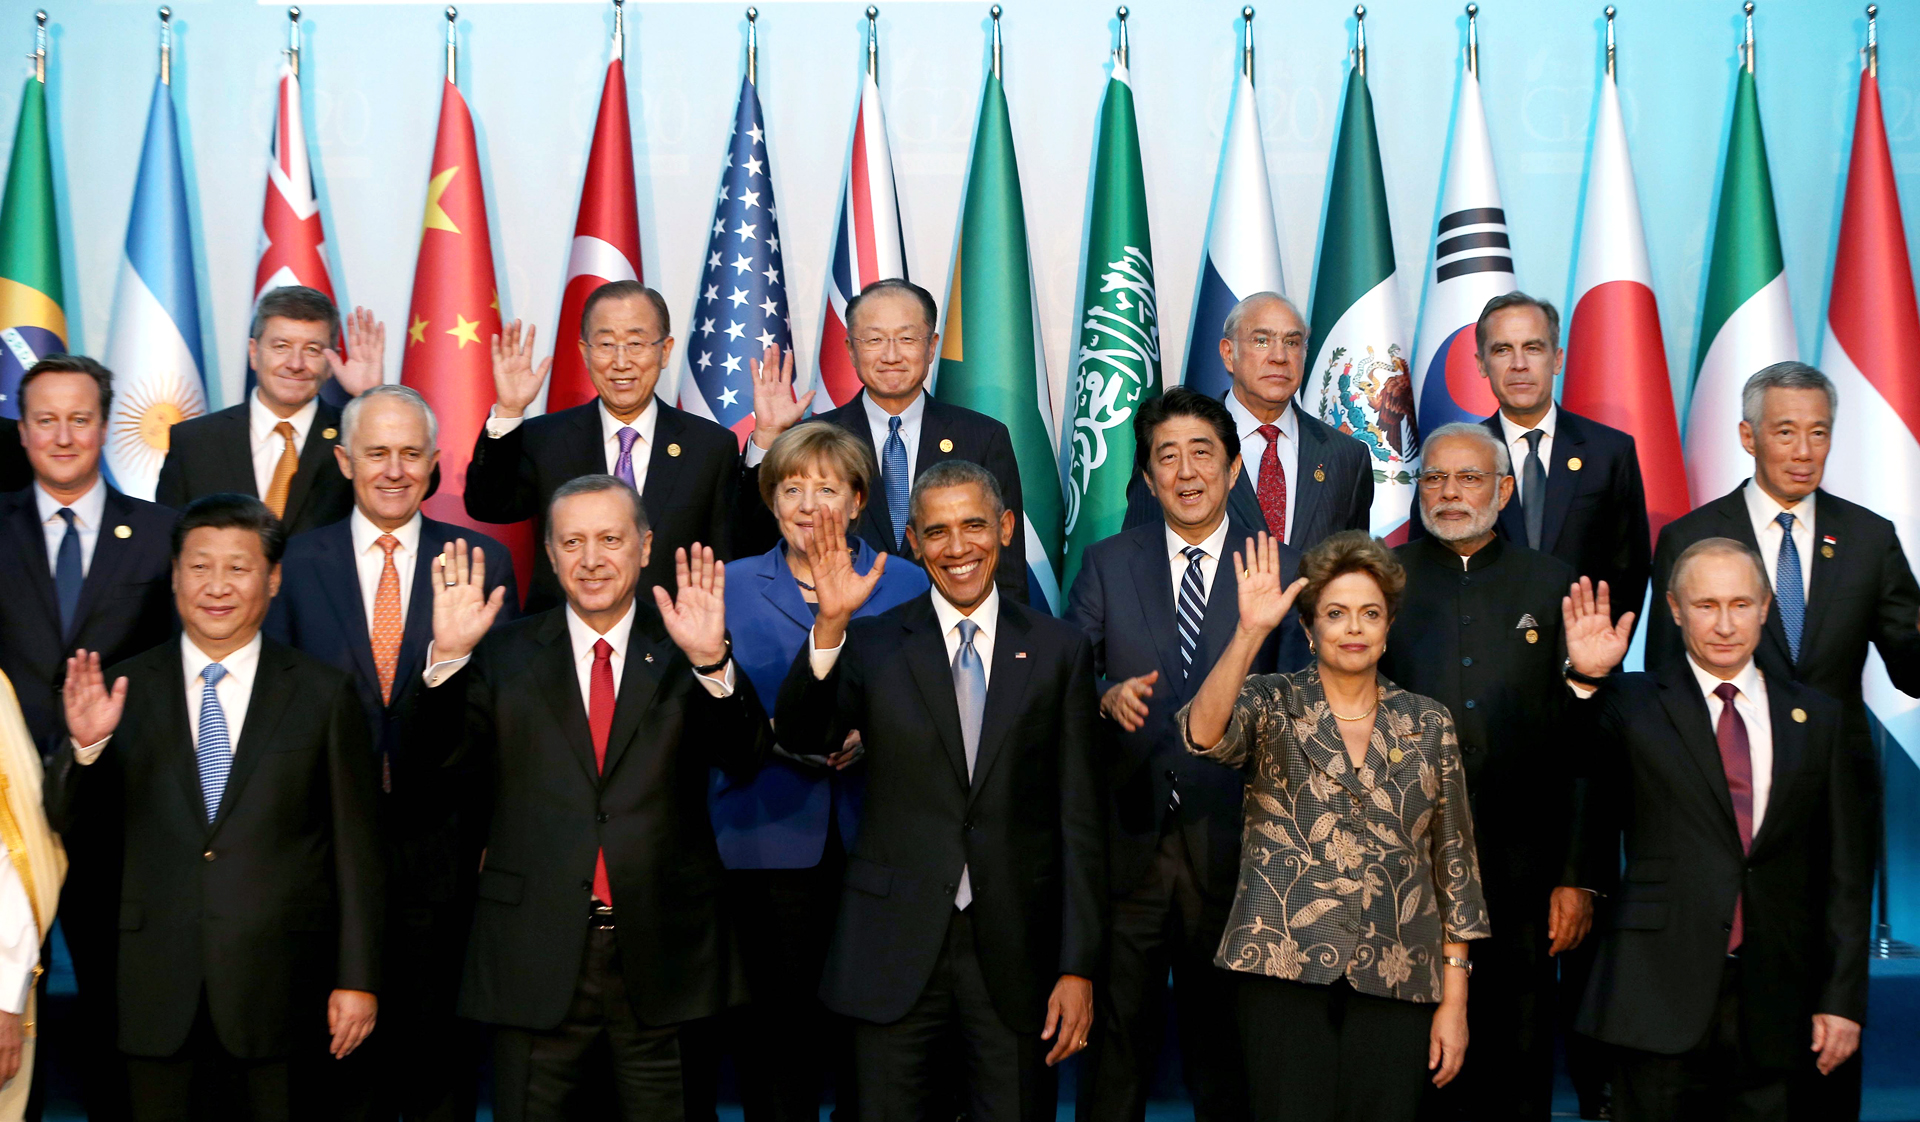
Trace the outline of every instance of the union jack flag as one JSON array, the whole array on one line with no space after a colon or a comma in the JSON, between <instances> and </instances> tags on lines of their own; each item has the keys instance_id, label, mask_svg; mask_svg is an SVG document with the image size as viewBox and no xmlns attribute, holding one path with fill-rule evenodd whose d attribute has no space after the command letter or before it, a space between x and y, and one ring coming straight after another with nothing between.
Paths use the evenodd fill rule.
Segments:
<instances>
[{"instance_id":1,"label":"union jack flag","mask_svg":"<svg viewBox=\"0 0 1920 1122\"><path fill-rule=\"evenodd\" d=\"M334 298L324 247L325 237L311 170L302 117L299 78L290 61L282 64L269 163L255 283L254 304L267 291L282 286L305 285ZM250 391L255 379L250 368L245 379Z\"/></svg>"},{"instance_id":2,"label":"union jack flag","mask_svg":"<svg viewBox=\"0 0 1920 1122\"><path fill-rule=\"evenodd\" d=\"M791 350L791 328L784 267L761 107L751 78L742 83L685 351L689 377L681 382L680 406L732 429L743 446L753 427L751 361L758 361L769 345Z\"/></svg>"},{"instance_id":3,"label":"union jack flag","mask_svg":"<svg viewBox=\"0 0 1920 1122\"><path fill-rule=\"evenodd\" d=\"M866 285L882 279L907 277L906 256L888 142L877 81L870 69L863 85L840 205L840 215L832 253L819 352L819 382L835 405L843 405L862 389L846 346L846 306Z\"/></svg>"}]
</instances>

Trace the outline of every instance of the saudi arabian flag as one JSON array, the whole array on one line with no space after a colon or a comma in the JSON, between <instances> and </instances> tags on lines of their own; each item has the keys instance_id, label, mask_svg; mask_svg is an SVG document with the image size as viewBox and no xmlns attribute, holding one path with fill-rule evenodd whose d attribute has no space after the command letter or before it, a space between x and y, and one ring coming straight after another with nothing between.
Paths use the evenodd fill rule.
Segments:
<instances>
[{"instance_id":1,"label":"saudi arabian flag","mask_svg":"<svg viewBox=\"0 0 1920 1122\"><path fill-rule=\"evenodd\" d=\"M25 370L44 355L65 350L66 323L63 310L63 288L44 82L35 77L27 78L0 211L0 416L18 417L17 386Z\"/></svg>"},{"instance_id":2,"label":"saudi arabian flag","mask_svg":"<svg viewBox=\"0 0 1920 1122\"><path fill-rule=\"evenodd\" d=\"M1798 354L1753 72L1743 65L1739 76L1712 249L1694 381L1687 416L1685 455L1691 496L1702 504L1730 492L1751 474L1751 460L1740 444L1741 392L1748 377L1770 364L1798 358Z\"/></svg>"},{"instance_id":3,"label":"saudi arabian flag","mask_svg":"<svg viewBox=\"0 0 1920 1122\"><path fill-rule=\"evenodd\" d=\"M1412 499L1411 466L1418 448L1403 318L1398 297L1396 268L1379 147L1362 54L1349 79L1332 172L1311 309L1310 339L1311 355L1299 403L1329 424L1363 442L1370 452L1374 478L1371 533L1384 538L1403 531Z\"/></svg>"},{"instance_id":4,"label":"saudi arabian flag","mask_svg":"<svg viewBox=\"0 0 1920 1122\"><path fill-rule=\"evenodd\" d=\"M1075 356L1070 421L1062 454L1067 466L1064 487L1066 555L1061 588L1070 588L1086 548L1121 530L1134 457L1133 413L1141 402L1160 392L1161 360L1152 257L1134 104L1127 66L1117 56L1103 103L1097 144Z\"/></svg>"},{"instance_id":5,"label":"saudi arabian flag","mask_svg":"<svg viewBox=\"0 0 1920 1122\"><path fill-rule=\"evenodd\" d=\"M1022 486L1025 525L1015 530L1024 534L1031 602L1057 613L1062 609L1060 574L1063 516L1050 391L1034 300L1024 208L1004 86L999 76L989 75L983 92L946 307L936 396L1004 421L1010 432Z\"/></svg>"}]
</instances>

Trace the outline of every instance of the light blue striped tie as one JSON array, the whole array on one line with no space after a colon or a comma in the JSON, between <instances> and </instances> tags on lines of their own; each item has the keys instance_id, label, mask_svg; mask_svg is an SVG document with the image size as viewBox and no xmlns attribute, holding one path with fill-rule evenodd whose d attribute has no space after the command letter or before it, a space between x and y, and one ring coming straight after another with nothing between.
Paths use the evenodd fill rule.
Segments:
<instances>
[{"instance_id":1,"label":"light blue striped tie","mask_svg":"<svg viewBox=\"0 0 1920 1122\"><path fill-rule=\"evenodd\" d=\"M1792 534L1795 514L1782 511L1775 519L1783 529L1782 541L1777 557L1775 580L1775 595L1792 660L1798 660L1805 615L1805 596L1800 558Z\"/></svg>"},{"instance_id":2,"label":"light blue striped tie","mask_svg":"<svg viewBox=\"0 0 1920 1122\"><path fill-rule=\"evenodd\" d=\"M218 662L211 662L200 674L205 683L200 704L196 756L206 815L209 823L216 817L232 762L231 742L225 715L216 691L216 685L229 671Z\"/></svg>"},{"instance_id":3,"label":"light blue striped tie","mask_svg":"<svg viewBox=\"0 0 1920 1122\"><path fill-rule=\"evenodd\" d=\"M1180 551L1188 558L1188 565L1182 577L1177 606L1177 622L1180 635L1183 679L1190 677L1193 661L1198 652L1200 635L1205 613L1205 599L1201 561L1207 554L1200 546L1187 546Z\"/></svg>"},{"instance_id":4,"label":"light blue striped tie","mask_svg":"<svg viewBox=\"0 0 1920 1122\"><path fill-rule=\"evenodd\" d=\"M952 672L963 737L963 745L968 774L971 779L976 763L986 703L987 681L983 662L975 645L975 638L980 629L975 621L964 619L957 624L960 635L960 644L952 664ZM964 866L955 900L955 908L965 910L972 900L969 870Z\"/></svg>"},{"instance_id":5,"label":"light blue striped tie","mask_svg":"<svg viewBox=\"0 0 1920 1122\"><path fill-rule=\"evenodd\" d=\"M901 433L901 418L893 415L888 422L889 434L883 448L882 465L883 481L888 508L894 531L896 552L904 549L904 535L908 514L910 486L907 456Z\"/></svg>"}]
</instances>

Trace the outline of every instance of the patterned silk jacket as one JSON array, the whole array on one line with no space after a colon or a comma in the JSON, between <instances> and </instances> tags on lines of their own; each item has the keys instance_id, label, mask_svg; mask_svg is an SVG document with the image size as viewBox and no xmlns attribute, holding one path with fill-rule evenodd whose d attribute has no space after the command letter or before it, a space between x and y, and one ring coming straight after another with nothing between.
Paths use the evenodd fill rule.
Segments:
<instances>
[{"instance_id":1,"label":"patterned silk jacket","mask_svg":"<svg viewBox=\"0 0 1920 1122\"><path fill-rule=\"evenodd\" d=\"M1359 992L1414 1002L1438 1002L1442 996L1442 944L1486 937L1489 932L1461 757L1451 717L1443 705L1379 679L1378 706L1365 763L1353 769L1316 667L1299 673L1249 676L1224 735L1211 749L1196 747L1187 731L1190 705L1177 716L1190 752L1248 771L1241 875L1216 964L1224 968L1312 984L1327 984L1343 976Z\"/></svg>"}]
</instances>

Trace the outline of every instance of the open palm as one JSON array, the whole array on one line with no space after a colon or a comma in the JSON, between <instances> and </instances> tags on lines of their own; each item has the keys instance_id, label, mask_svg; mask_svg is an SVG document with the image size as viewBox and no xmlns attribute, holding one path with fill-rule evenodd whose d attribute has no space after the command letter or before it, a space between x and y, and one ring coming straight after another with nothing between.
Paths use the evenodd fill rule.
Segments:
<instances>
[{"instance_id":1,"label":"open palm","mask_svg":"<svg viewBox=\"0 0 1920 1122\"><path fill-rule=\"evenodd\" d=\"M1246 553L1234 552L1233 562L1238 574L1238 603L1241 629L1264 634L1279 626L1306 583L1304 578L1295 580L1291 585L1282 585L1282 569L1278 544L1263 531L1256 538L1246 539Z\"/></svg>"},{"instance_id":2,"label":"open palm","mask_svg":"<svg viewBox=\"0 0 1920 1122\"><path fill-rule=\"evenodd\" d=\"M517 319L504 327L501 335L493 337L491 343L492 370L499 416L519 417L537 396L552 366L551 356L535 363L533 359L536 329L533 325L524 325Z\"/></svg>"},{"instance_id":3,"label":"open palm","mask_svg":"<svg viewBox=\"0 0 1920 1122\"><path fill-rule=\"evenodd\" d=\"M872 593L883 573L887 556L881 553L867 574L860 574L853 567L851 554L847 546L846 519L839 510L828 504L823 504L814 511L813 528L807 551L821 619L842 621L850 619Z\"/></svg>"},{"instance_id":4,"label":"open palm","mask_svg":"<svg viewBox=\"0 0 1920 1122\"><path fill-rule=\"evenodd\" d=\"M1590 578L1581 577L1563 598L1563 622L1569 659L1577 673L1595 677L1607 674L1624 659L1629 645L1636 613L1630 611L1623 614L1616 625L1611 619L1609 586L1603 579L1595 588Z\"/></svg>"},{"instance_id":5,"label":"open palm","mask_svg":"<svg viewBox=\"0 0 1920 1122\"><path fill-rule=\"evenodd\" d=\"M676 595L670 598L663 587L655 586L653 592L668 635L696 667L710 665L725 658L726 642L724 564L715 558L711 548L694 543L693 547L676 550Z\"/></svg>"}]
</instances>

